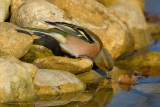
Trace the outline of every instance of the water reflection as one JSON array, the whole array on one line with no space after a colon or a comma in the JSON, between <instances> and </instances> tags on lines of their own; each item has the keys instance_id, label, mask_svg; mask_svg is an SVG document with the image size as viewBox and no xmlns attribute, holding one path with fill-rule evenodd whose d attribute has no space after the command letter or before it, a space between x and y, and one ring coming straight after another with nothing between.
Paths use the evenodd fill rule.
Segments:
<instances>
[{"instance_id":1,"label":"water reflection","mask_svg":"<svg viewBox=\"0 0 160 107\"><path fill-rule=\"evenodd\" d=\"M145 0L145 6L146 4L145 9L146 11L152 14L160 14L160 8L159 3L160 5L160 0Z\"/></svg>"},{"instance_id":2,"label":"water reflection","mask_svg":"<svg viewBox=\"0 0 160 107\"><path fill-rule=\"evenodd\" d=\"M150 52L160 52L160 42L159 40L156 44L155 46L154 44L154 46L150 48Z\"/></svg>"},{"instance_id":3,"label":"water reflection","mask_svg":"<svg viewBox=\"0 0 160 107\"><path fill-rule=\"evenodd\" d=\"M104 88L97 90L97 91L91 100L87 102L80 102L82 103L78 102L73 102L67 105L63 106L60 107L105 107L111 102L114 95L113 90L112 88Z\"/></svg>"},{"instance_id":4,"label":"water reflection","mask_svg":"<svg viewBox=\"0 0 160 107\"><path fill-rule=\"evenodd\" d=\"M160 105L160 77L151 77L147 79L146 78L142 79L140 84L137 84L134 88L133 86L129 92L127 92L123 90L122 90L117 94L115 95L113 100L112 101L109 105L108 107L159 107Z\"/></svg>"}]
</instances>

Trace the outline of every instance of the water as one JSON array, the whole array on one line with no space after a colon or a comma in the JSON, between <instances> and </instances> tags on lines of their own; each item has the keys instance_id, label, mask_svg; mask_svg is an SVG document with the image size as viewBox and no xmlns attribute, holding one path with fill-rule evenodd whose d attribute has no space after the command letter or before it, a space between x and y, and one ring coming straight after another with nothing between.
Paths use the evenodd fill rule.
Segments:
<instances>
[{"instance_id":1,"label":"water","mask_svg":"<svg viewBox=\"0 0 160 107\"><path fill-rule=\"evenodd\" d=\"M160 52L160 41L158 41L156 45L150 48L150 52Z\"/></svg>"},{"instance_id":2,"label":"water","mask_svg":"<svg viewBox=\"0 0 160 107\"><path fill-rule=\"evenodd\" d=\"M109 107L160 107L160 77L148 77L150 78L146 78L142 79L140 84L137 84L134 88L133 86L129 92L128 92L124 90L121 90L118 94L117 93L114 97L111 102L108 106Z\"/></svg>"},{"instance_id":3,"label":"water","mask_svg":"<svg viewBox=\"0 0 160 107\"><path fill-rule=\"evenodd\" d=\"M155 75L151 75L147 78L143 77L137 81L139 83L134 86L130 86L132 87L127 90L127 91L123 89L124 90L120 90L116 95L115 93L114 97L108 106L105 107L160 107L160 72L159 67L157 68L150 68L153 69L155 70L150 70L148 71L154 72L158 72L156 73L150 73ZM160 41L158 41L154 46L150 48L149 52L160 52ZM156 70L154 69L158 69L159 70ZM146 68L145 70L147 70ZM129 88L129 85L128 86Z\"/></svg>"},{"instance_id":4,"label":"water","mask_svg":"<svg viewBox=\"0 0 160 107\"><path fill-rule=\"evenodd\" d=\"M151 14L160 14L160 0L145 0L145 6L146 4L145 9L145 10Z\"/></svg>"}]
</instances>

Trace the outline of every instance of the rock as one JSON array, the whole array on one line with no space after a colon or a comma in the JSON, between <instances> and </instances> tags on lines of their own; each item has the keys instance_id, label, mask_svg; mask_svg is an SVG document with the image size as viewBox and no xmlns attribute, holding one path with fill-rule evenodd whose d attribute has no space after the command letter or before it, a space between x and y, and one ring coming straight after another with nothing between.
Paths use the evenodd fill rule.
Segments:
<instances>
[{"instance_id":1,"label":"rock","mask_svg":"<svg viewBox=\"0 0 160 107\"><path fill-rule=\"evenodd\" d=\"M130 75L121 75L119 78L119 83L122 84L128 84L128 85L132 84L136 84L136 81L134 80L132 80L132 76Z\"/></svg>"},{"instance_id":2,"label":"rock","mask_svg":"<svg viewBox=\"0 0 160 107\"><path fill-rule=\"evenodd\" d=\"M50 28L48 27L50 26L43 21L53 21L70 22L75 22L72 18L72 17L68 15L63 11L56 6L52 4L51 4L44 0L39 0L37 3L37 0L28 0L20 6L14 13L15 14L12 14L11 18L11 22L19 26L28 27L46 28ZM31 8L28 8L29 7Z\"/></svg>"},{"instance_id":3,"label":"rock","mask_svg":"<svg viewBox=\"0 0 160 107\"><path fill-rule=\"evenodd\" d=\"M93 97L93 100L97 106L98 107L102 106L103 107L107 107L108 104L112 101L114 94L113 89L111 88L104 88L97 90L97 91Z\"/></svg>"},{"instance_id":4,"label":"rock","mask_svg":"<svg viewBox=\"0 0 160 107\"><path fill-rule=\"evenodd\" d=\"M112 73L112 79L102 79L100 82L99 80L98 89L105 88L113 88L113 92L115 96L121 89L118 83L119 83L119 77L122 75L129 75L133 74L133 70L128 70L120 69L116 67L113 67L115 68L111 71ZM131 88L131 85L130 86Z\"/></svg>"},{"instance_id":5,"label":"rock","mask_svg":"<svg viewBox=\"0 0 160 107\"><path fill-rule=\"evenodd\" d=\"M52 56L53 56L53 54L51 50L43 46L38 45L34 45L34 43L29 50L21 59L23 61L31 63L35 60L41 58Z\"/></svg>"},{"instance_id":6,"label":"rock","mask_svg":"<svg viewBox=\"0 0 160 107\"><path fill-rule=\"evenodd\" d=\"M34 78L36 74L37 70L37 67L32 65L33 64L26 63L22 62L24 63L21 62L23 66L24 67L29 70L27 71L29 72L31 77ZM19 61L19 63L20 63L20 62Z\"/></svg>"},{"instance_id":7,"label":"rock","mask_svg":"<svg viewBox=\"0 0 160 107\"><path fill-rule=\"evenodd\" d=\"M118 60L117 65L121 67L122 66L127 66L129 68L134 68L134 70L138 70L144 68L142 67L147 67L147 69L154 67L155 68L159 68L160 62L160 53L158 52L147 52L149 53L139 55L135 55L127 58L124 60L119 61Z\"/></svg>"},{"instance_id":8,"label":"rock","mask_svg":"<svg viewBox=\"0 0 160 107\"><path fill-rule=\"evenodd\" d=\"M91 70L91 71L79 74L80 75L76 75L80 80L87 84L94 84L100 82L98 81L102 79L105 77L103 77L99 74L97 73L93 70Z\"/></svg>"},{"instance_id":9,"label":"rock","mask_svg":"<svg viewBox=\"0 0 160 107\"><path fill-rule=\"evenodd\" d=\"M149 32L150 32L154 40L155 38L156 40L160 38L159 36L160 34L160 24L158 23L147 23Z\"/></svg>"},{"instance_id":10,"label":"rock","mask_svg":"<svg viewBox=\"0 0 160 107\"><path fill-rule=\"evenodd\" d=\"M101 4L94 0L52 0L47 0L49 1L65 11L66 12L79 22L82 27L87 28L92 31L99 36L102 41L105 48L107 49L114 59L115 59L122 55L130 52L133 51L133 46L134 44L133 37L128 31L127 27L119 20L116 17L109 13L107 8L106 8Z\"/></svg>"},{"instance_id":11,"label":"rock","mask_svg":"<svg viewBox=\"0 0 160 107\"><path fill-rule=\"evenodd\" d=\"M5 22L1 22L0 25L0 50L4 52L8 53L18 58L22 57L25 53L26 54L32 44L33 40L33 37L30 35L26 33L17 32L17 29L21 29L15 25L14 25L10 23Z\"/></svg>"},{"instance_id":12,"label":"rock","mask_svg":"<svg viewBox=\"0 0 160 107\"><path fill-rule=\"evenodd\" d=\"M34 107L36 105L33 104L25 103L22 103L18 104L18 106L23 107ZM9 104L0 103L0 106L3 107L8 107L9 105ZM17 104L11 104L10 103L10 107L17 107Z\"/></svg>"},{"instance_id":13,"label":"rock","mask_svg":"<svg viewBox=\"0 0 160 107\"><path fill-rule=\"evenodd\" d=\"M34 77L35 74L37 69L35 66L30 64L24 63L20 61L14 57L10 56L1 56L0 59L0 93L0 102L6 103L19 102L24 102L32 100L36 97L35 96L34 86L32 82L32 78L30 77Z\"/></svg>"},{"instance_id":14,"label":"rock","mask_svg":"<svg viewBox=\"0 0 160 107\"><path fill-rule=\"evenodd\" d=\"M41 58L34 61L34 64L38 64L41 63L41 68L46 69L61 70L70 72L76 74L89 71L92 69L93 63L91 60L87 59L73 59L65 57L55 56L49 56L51 57Z\"/></svg>"},{"instance_id":15,"label":"rock","mask_svg":"<svg viewBox=\"0 0 160 107\"><path fill-rule=\"evenodd\" d=\"M145 46L146 44L150 44L150 43L152 39L147 29L147 25L142 11L138 5L132 4L134 3L127 1L129 2L121 1L109 6L108 9L111 13L118 17L121 21L127 25L130 31L133 34L135 42L135 49L138 49Z\"/></svg>"},{"instance_id":16,"label":"rock","mask_svg":"<svg viewBox=\"0 0 160 107\"><path fill-rule=\"evenodd\" d=\"M13 14L16 9L27 0L12 0L11 3L11 14Z\"/></svg>"},{"instance_id":17,"label":"rock","mask_svg":"<svg viewBox=\"0 0 160 107\"><path fill-rule=\"evenodd\" d=\"M27 70L29 73L32 79L35 77L37 71L37 67L35 65L23 62L14 57L10 55L1 55L0 53L0 59L1 57L10 61L21 65L22 67L23 65L23 68L27 69Z\"/></svg>"},{"instance_id":18,"label":"rock","mask_svg":"<svg viewBox=\"0 0 160 107\"><path fill-rule=\"evenodd\" d=\"M107 7L120 1L128 2L128 1L133 3L134 4L139 5L143 11L144 9L144 0L96 0L98 1L105 5L106 7L107 5Z\"/></svg>"},{"instance_id":19,"label":"rock","mask_svg":"<svg viewBox=\"0 0 160 107\"><path fill-rule=\"evenodd\" d=\"M155 68L151 68L149 71L149 75L156 77L158 76L159 78L160 74L160 71L159 73L160 68L156 67Z\"/></svg>"},{"instance_id":20,"label":"rock","mask_svg":"<svg viewBox=\"0 0 160 107\"><path fill-rule=\"evenodd\" d=\"M83 102L84 99L85 101L85 97L83 100L82 98L82 102L80 99L80 102L73 102L66 105L64 106L67 107L107 107L107 105L111 102L114 95L113 90L112 88L105 88L97 90L95 94L94 94L92 99L87 102Z\"/></svg>"},{"instance_id":21,"label":"rock","mask_svg":"<svg viewBox=\"0 0 160 107\"><path fill-rule=\"evenodd\" d=\"M0 22L3 22L8 18L9 14L9 9L11 2L11 0L0 0Z\"/></svg>"},{"instance_id":22,"label":"rock","mask_svg":"<svg viewBox=\"0 0 160 107\"><path fill-rule=\"evenodd\" d=\"M36 92L37 96L47 96L47 95L51 96L55 96L61 94L73 92L82 91L85 89L85 85L77 78L72 74L68 72L55 70L43 69L39 69L36 75L34 80L34 84L36 88Z\"/></svg>"},{"instance_id":23,"label":"rock","mask_svg":"<svg viewBox=\"0 0 160 107\"><path fill-rule=\"evenodd\" d=\"M47 98L39 100L35 102L35 107L45 107L52 106L50 107L57 106L63 106L73 101L79 97L82 93L83 92L76 92L72 93L68 93L61 95L60 95L54 98L53 99L53 95L51 98L48 96L45 97Z\"/></svg>"},{"instance_id":24,"label":"rock","mask_svg":"<svg viewBox=\"0 0 160 107\"><path fill-rule=\"evenodd\" d=\"M73 100L73 101L78 102L84 102L82 103L90 101L93 97L93 93L89 92L85 92L81 94L78 98Z\"/></svg>"}]
</instances>

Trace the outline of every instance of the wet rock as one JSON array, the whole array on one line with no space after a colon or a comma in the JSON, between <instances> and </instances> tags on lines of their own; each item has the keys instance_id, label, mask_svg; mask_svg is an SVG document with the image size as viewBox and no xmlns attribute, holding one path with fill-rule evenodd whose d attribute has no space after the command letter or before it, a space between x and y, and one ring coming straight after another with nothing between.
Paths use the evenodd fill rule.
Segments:
<instances>
[{"instance_id":1,"label":"wet rock","mask_svg":"<svg viewBox=\"0 0 160 107\"><path fill-rule=\"evenodd\" d=\"M73 102L66 105L64 106L67 107L106 107L112 100L114 93L113 94L113 89L111 88L105 88L97 90L95 94L94 94L92 99L87 102Z\"/></svg>"},{"instance_id":2,"label":"wet rock","mask_svg":"<svg viewBox=\"0 0 160 107\"><path fill-rule=\"evenodd\" d=\"M158 23L147 23L149 32L150 32L154 40L155 38L156 40L160 38L159 36L160 34L160 24Z\"/></svg>"},{"instance_id":3,"label":"wet rock","mask_svg":"<svg viewBox=\"0 0 160 107\"><path fill-rule=\"evenodd\" d=\"M118 93L121 89L119 86L118 81L114 80L116 78L112 78L112 80L105 79L101 81L100 81L98 85L100 85L98 87L99 89L104 88L112 88L113 90L114 95Z\"/></svg>"},{"instance_id":4,"label":"wet rock","mask_svg":"<svg viewBox=\"0 0 160 107\"><path fill-rule=\"evenodd\" d=\"M82 81L87 84L91 84L95 83L95 84L99 82L99 80L103 79L105 77L103 77L99 74L94 71L95 70L90 70L92 71L87 72L77 75L76 76Z\"/></svg>"},{"instance_id":5,"label":"wet rock","mask_svg":"<svg viewBox=\"0 0 160 107\"><path fill-rule=\"evenodd\" d=\"M138 5L132 4L134 3L127 1L129 2L122 1L120 2L118 2L109 6L108 8L110 12L120 19L122 22L126 24L132 34L133 34L135 42L135 49L138 49L145 46L146 44L150 44L150 43L152 39L147 29L147 25L142 11Z\"/></svg>"},{"instance_id":6,"label":"wet rock","mask_svg":"<svg viewBox=\"0 0 160 107\"><path fill-rule=\"evenodd\" d=\"M76 92L72 93L69 93L57 96L58 97L53 98L53 95L52 97L46 96L46 98L42 100L42 97L41 100L36 101L35 104L36 107L44 107L53 106L51 107L56 106L63 106L73 101L79 97L82 93L83 92Z\"/></svg>"},{"instance_id":7,"label":"wet rock","mask_svg":"<svg viewBox=\"0 0 160 107\"><path fill-rule=\"evenodd\" d=\"M117 64L119 67L123 66L127 66L129 68L134 68L136 70L142 69L142 68L146 67L146 69L149 69L153 67L156 68L156 67L158 68L160 64L160 53L158 52L147 52L149 53L145 53L140 55L136 55L129 57L124 60L117 62Z\"/></svg>"},{"instance_id":8,"label":"wet rock","mask_svg":"<svg viewBox=\"0 0 160 107\"><path fill-rule=\"evenodd\" d=\"M159 73L160 68L156 67L154 68L152 68L149 70L149 74L152 76L158 76L159 78L160 74L160 71Z\"/></svg>"},{"instance_id":9,"label":"wet rock","mask_svg":"<svg viewBox=\"0 0 160 107\"><path fill-rule=\"evenodd\" d=\"M120 1L128 2L128 1L132 2L132 3L140 6L143 11L144 9L144 0L96 0L100 2L106 6L107 6L107 7Z\"/></svg>"},{"instance_id":10,"label":"wet rock","mask_svg":"<svg viewBox=\"0 0 160 107\"><path fill-rule=\"evenodd\" d=\"M95 0L60 0L47 0L49 1L65 11L66 12L79 22L82 27L87 28L92 31L99 36L102 41L105 48L107 49L114 59L115 59L123 54L133 51L133 47L134 43L132 35L128 32L128 30L124 24L114 16L108 12L107 8L106 8Z\"/></svg>"},{"instance_id":11,"label":"wet rock","mask_svg":"<svg viewBox=\"0 0 160 107\"><path fill-rule=\"evenodd\" d=\"M45 47L44 46L36 45L33 44L29 50L21 59L23 61L31 63L35 60L41 58L52 56L53 56L53 55L52 51Z\"/></svg>"},{"instance_id":12,"label":"wet rock","mask_svg":"<svg viewBox=\"0 0 160 107\"><path fill-rule=\"evenodd\" d=\"M132 76L130 75L121 75L119 78L119 83L122 84L136 84L136 81L134 80L132 80Z\"/></svg>"},{"instance_id":13,"label":"wet rock","mask_svg":"<svg viewBox=\"0 0 160 107\"><path fill-rule=\"evenodd\" d=\"M114 67L113 71L112 69L112 79L103 79L100 81L99 82L98 87L99 89L104 88L113 88L113 91L114 95L118 93L122 88L122 87L125 88L121 85L119 85L119 79L121 75L129 75L133 74L133 70L129 70L119 69L117 67ZM132 86L130 85L128 85L127 88Z\"/></svg>"},{"instance_id":14,"label":"wet rock","mask_svg":"<svg viewBox=\"0 0 160 107\"><path fill-rule=\"evenodd\" d=\"M68 72L55 70L43 69L39 69L35 77L34 82L35 87L37 96L41 97L42 96L48 96L46 95L55 96L61 94L73 92L81 91L85 89L85 85L77 78L72 74Z\"/></svg>"},{"instance_id":15,"label":"wet rock","mask_svg":"<svg viewBox=\"0 0 160 107\"><path fill-rule=\"evenodd\" d=\"M19 6L14 13L11 18L11 22L19 26L28 27L46 28L47 28L50 26L43 21L53 21L70 22L74 22L74 20L68 15L63 11L56 6L52 4L51 4L44 0L39 0L37 3L37 0L27 0L26 2ZM31 8L28 8L29 7Z\"/></svg>"},{"instance_id":16,"label":"wet rock","mask_svg":"<svg viewBox=\"0 0 160 107\"><path fill-rule=\"evenodd\" d=\"M113 89L111 88L104 88L97 90L97 91L94 96L93 98L93 102L94 101L96 105L100 106L105 107L112 101L114 94Z\"/></svg>"},{"instance_id":17,"label":"wet rock","mask_svg":"<svg viewBox=\"0 0 160 107\"><path fill-rule=\"evenodd\" d=\"M70 72L76 74L84 72L90 71L93 65L93 62L91 60L87 59L74 59L65 57L55 56L49 56L51 57L42 58L35 60L34 63L35 64L41 63L41 68L46 69L61 70Z\"/></svg>"},{"instance_id":18,"label":"wet rock","mask_svg":"<svg viewBox=\"0 0 160 107\"><path fill-rule=\"evenodd\" d=\"M0 22L3 22L8 18L9 14L9 7L11 3L11 0L0 0Z\"/></svg>"},{"instance_id":19,"label":"wet rock","mask_svg":"<svg viewBox=\"0 0 160 107\"><path fill-rule=\"evenodd\" d=\"M23 107L35 107L35 105L33 104L24 103L20 103L19 105L18 103L18 106ZM9 104L11 105L2 103L0 105L2 107L6 107L10 106L11 107L17 107L17 104Z\"/></svg>"},{"instance_id":20,"label":"wet rock","mask_svg":"<svg viewBox=\"0 0 160 107\"><path fill-rule=\"evenodd\" d=\"M35 96L34 86L32 82L32 78L30 77L34 77L35 73L36 73L37 69L35 66L30 64L24 63L20 61L14 57L10 56L1 56L0 59L0 93L0 102L10 103L15 102L24 102L32 100L36 97Z\"/></svg>"},{"instance_id":21,"label":"wet rock","mask_svg":"<svg viewBox=\"0 0 160 107\"><path fill-rule=\"evenodd\" d=\"M21 29L15 25L14 25L10 23L5 22L1 22L0 25L0 50L4 52L8 53L18 58L22 57L25 53L26 54L32 44L33 40L33 37L30 35L25 33L17 32L16 28L17 29Z\"/></svg>"},{"instance_id":22,"label":"wet rock","mask_svg":"<svg viewBox=\"0 0 160 107\"><path fill-rule=\"evenodd\" d=\"M89 92L85 92L83 93L77 98L72 101L79 102L86 102L90 101L93 97L93 93Z\"/></svg>"}]
</instances>

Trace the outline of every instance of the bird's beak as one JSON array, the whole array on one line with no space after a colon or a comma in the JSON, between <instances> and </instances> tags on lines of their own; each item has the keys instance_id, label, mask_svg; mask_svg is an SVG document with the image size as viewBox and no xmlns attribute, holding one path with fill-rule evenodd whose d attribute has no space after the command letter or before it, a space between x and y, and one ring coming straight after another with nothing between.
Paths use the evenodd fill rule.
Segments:
<instances>
[{"instance_id":1,"label":"bird's beak","mask_svg":"<svg viewBox=\"0 0 160 107\"><path fill-rule=\"evenodd\" d=\"M112 70L114 65L114 61L113 61L112 57L106 49L102 48L98 56L94 59L94 63L101 69L105 71L107 70L108 71Z\"/></svg>"},{"instance_id":2,"label":"bird's beak","mask_svg":"<svg viewBox=\"0 0 160 107\"><path fill-rule=\"evenodd\" d=\"M114 65L114 61L112 57L108 51L104 48L103 47L104 56L103 54L103 59L106 65L107 63L108 65L108 70L111 71L113 69Z\"/></svg>"}]
</instances>

